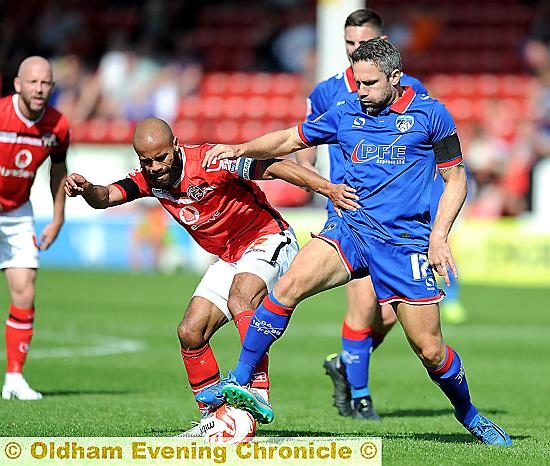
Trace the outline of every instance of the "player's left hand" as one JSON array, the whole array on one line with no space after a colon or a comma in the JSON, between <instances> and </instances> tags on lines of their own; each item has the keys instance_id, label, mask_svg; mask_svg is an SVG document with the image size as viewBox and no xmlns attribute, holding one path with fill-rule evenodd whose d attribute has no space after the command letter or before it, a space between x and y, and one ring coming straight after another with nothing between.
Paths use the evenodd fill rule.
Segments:
<instances>
[{"instance_id":1,"label":"player's left hand","mask_svg":"<svg viewBox=\"0 0 550 466\"><path fill-rule=\"evenodd\" d=\"M205 156L202 162L202 167L206 168L220 160L227 159L237 159L239 156L236 146L221 144L217 144L206 152Z\"/></svg>"},{"instance_id":2,"label":"player's left hand","mask_svg":"<svg viewBox=\"0 0 550 466\"><path fill-rule=\"evenodd\" d=\"M52 222L45 226L40 235L39 242L37 245L38 249L42 251L48 249L50 245L54 242L57 237L62 225L55 222Z\"/></svg>"},{"instance_id":3,"label":"player's left hand","mask_svg":"<svg viewBox=\"0 0 550 466\"><path fill-rule=\"evenodd\" d=\"M430 237L428 253L428 260L433 270L443 277L447 286L451 286L449 275L449 267L455 277L458 277L458 274L447 238L432 234Z\"/></svg>"}]
</instances>

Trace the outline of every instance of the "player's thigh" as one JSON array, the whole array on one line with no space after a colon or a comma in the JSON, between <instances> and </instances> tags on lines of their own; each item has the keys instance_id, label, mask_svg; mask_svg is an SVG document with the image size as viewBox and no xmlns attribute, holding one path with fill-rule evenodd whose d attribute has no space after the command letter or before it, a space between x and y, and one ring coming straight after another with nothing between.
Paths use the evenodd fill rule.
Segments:
<instances>
[{"instance_id":1,"label":"player's thigh","mask_svg":"<svg viewBox=\"0 0 550 466\"><path fill-rule=\"evenodd\" d=\"M276 282L288 269L299 250L298 242L293 232L289 229L285 232L263 236L253 243L244 253L240 260L236 262L236 273L229 294L229 309L233 316L247 309L255 309L268 292L272 291Z\"/></svg>"},{"instance_id":2,"label":"player's thigh","mask_svg":"<svg viewBox=\"0 0 550 466\"><path fill-rule=\"evenodd\" d=\"M178 328L178 336L186 349L195 349L204 345L219 328L229 321L222 311L217 306L207 299L199 296L194 296L191 300L188 306L181 322Z\"/></svg>"},{"instance_id":3,"label":"player's thigh","mask_svg":"<svg viewBox=\"0 0 550 466\"><path fill-rule=\"evenodd\" d=\"M207 300L217 307L230 321L232 317L228 307L228 299L231 286L236 273L236 267L235 263L229 263L219 259L210 265L193 293L193 297L201 297Z\"/></svg>"},{"instance_id":4,"label":"player's thigh","mask_svg":"<svg viewBox=\"0 0 550 466\"><path fill-rule=\"evenodd\" d=\"M346 285L346 289L348 304L348 308L346 316L346 322L353 328L363 328L372 325L377 316L380 312L380 308L370 277L364 277L364 278L353 280Z\"/></svg>"},{"instance_id":5,"label":"player's thigh","mask_svg":"<svg viewBox=\"0 0 550 466\"><path fill-rule=\"evenodd\" d=\"M316 237L306 244L297 255L287 271L275 286L274 293L275 297L287 306L294 306L305 298L343 284L349 281L349 274L336 248L324 240Z\"/></svg>"},{"instance_id":6,"label":"player's thigh","mask_svg":"<svg viewBox=\"0 0 550 466\"><path fill-rule=\"evenodd\" d=\"M247 272L243 272L235 275L229 294L228 303L228 308L233 318L238 314L246 310L256 309L267 294L268 290L265 280L253 273Z\"/></svg>"},{"instance_id":7,"label":"player's thigh","mask_svg":"<svg viewBox=\"0 0 550 466\"><path fill-rule=\"evenodd\" d=\"M428 365L435 365L443 359L445 354L445 348L440 324L439 307L437 303L418 305L400 302L393 304L400 322L411 347L420 358Z\"/></svg>"}]
</instances>

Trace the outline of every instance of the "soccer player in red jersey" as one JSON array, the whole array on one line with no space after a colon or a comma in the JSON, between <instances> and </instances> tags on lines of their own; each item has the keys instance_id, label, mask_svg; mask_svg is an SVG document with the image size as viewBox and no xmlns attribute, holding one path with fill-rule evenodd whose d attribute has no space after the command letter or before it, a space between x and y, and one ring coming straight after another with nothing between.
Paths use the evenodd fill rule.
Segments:
<instances>
[{"instance_id":1,"label":"soccer player in red jersey","mask_svg":"<svg viewBox=\"0 0 550 466\"><path fill-rule=\"evenodd\" d=\"M50 61L38 56L31 56L22 61L14 82L15 94L0 99L0 267L5 273L10 295L10 305L5 334L7 366L2 395L3 399L37 400L42 398L41 394L31 388L21 374L33 332L35 285L38 266L38 251L47 249L55 240L63 224L65 199L63 185L67 173L65 160L70 138L67 118L47 104L54 85ZM33 211L29 199L30 191L38 168L49 156L51 162L50 183L53 200L53 220L42 230L38 242L35 237Z\"/></svg>"},{"instance_id":2,"label":"soccer player in red jersey","mask_svg":"<svg viewBox=\"0 0 550 466\"><path fill-rule=\"evenodd\" d=\"M218 382L220 376L218 364L208 341L216 330L232 319L236 325L242 341L255 309L273 287L278 278L287 270L298 249L297 241L290 226L269 203L265 195L253 180L279 178L320 193L330 198L340 208L356 208L355 195L346 185L334 185L314 172L287 160L273 160L258 162L252 159L225 161L202 168L203 155L213 146L209 144L192 146L180 145L168 124L156 118L150 118L139 122L134 132L133 145L142 167L130 173L128 177L107 186L94 185L78 174L69 174L64 189L71 198L81 194L90 206L101 209L129 202L142 197L155 197L172 216L193 238L204 249L219 258L209 267L196 289L178 328L178 333L184 365L194 394ZM256 368L251 385L264 399L268 399L269 382L266 356ZM196 427L183 433L184 436L200 436L200 430ZM210 411L199 404L201 415L206 416Z\"/></svg>"}]
</instances>

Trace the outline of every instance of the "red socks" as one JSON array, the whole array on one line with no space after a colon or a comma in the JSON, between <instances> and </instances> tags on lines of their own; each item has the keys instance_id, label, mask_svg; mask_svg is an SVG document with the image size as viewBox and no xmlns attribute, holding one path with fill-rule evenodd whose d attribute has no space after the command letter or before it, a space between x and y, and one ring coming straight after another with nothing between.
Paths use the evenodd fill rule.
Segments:
<instances>
[{"instance_id":1,"label":"red socks","mask_svg":"<svg viewBox=\"0 0 550 466\"><path fill-rule=\"evenodd\" d=\"M35 312L33 308L29 309L22 309L10 304L9 312L9 316L6 322L6 327L5 338L6 344L7 372L21 373L26 359L33 332L33 323Z\"/></svg>"}]
</instances>

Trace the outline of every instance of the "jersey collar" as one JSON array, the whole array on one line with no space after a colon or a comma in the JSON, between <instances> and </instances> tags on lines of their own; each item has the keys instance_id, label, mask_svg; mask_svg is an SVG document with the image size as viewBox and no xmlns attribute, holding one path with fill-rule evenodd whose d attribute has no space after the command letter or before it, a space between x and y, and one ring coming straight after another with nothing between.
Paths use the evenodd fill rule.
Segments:
<instances>
[{"instance_id":1,"label":"jersey collar","mask_svg":"<svg viewBox=\"0 0 550 466\"><path fill-rule=\"evenodd\" d=\"M36 124L37 123L41 120L45 112L45 108L42 112L38 118L34 120L29 119L23 115L19 108L18 103L20 97L18 93L12 95L12 102L14 109L15 112L18 118L29 128Z\"/></svg>"},{"instance_id":2,"label":"jersey collar","mask_svg":"<svg viewBox=\"0 0 550 466\"><path fill-rule=\"evenodd\" d=\"M390 106L390 110L401 114L405 113L408 109L417 93L409 86L404 86L405 91L401 97L395 102Z\"/></svg>"},{"instance_id":3,"label":"jersey collar","mask_svg":"<svg viewBox=\"0 0 550 466\"><path fill-rule=\"evenodd\" d=\"M179 152L182 162L182 169L181 174L178 180L173 184L172 189L174 189L180 185L185 175L185 171L186 157L185 152L181 146L179 148Z\"/></svg>"},{"instance_id":4,"label":"jersey collar","mask_svg":"<svg viewBox=\"0 0 550 466\"><path fill-rule=\"evenodd\" d=\"M346 70L344 74L344 79L348 92L353 93L357 92L357 88L353 73L352 67L351 66L346 69Z\"/></svg>"}]
</instances>

